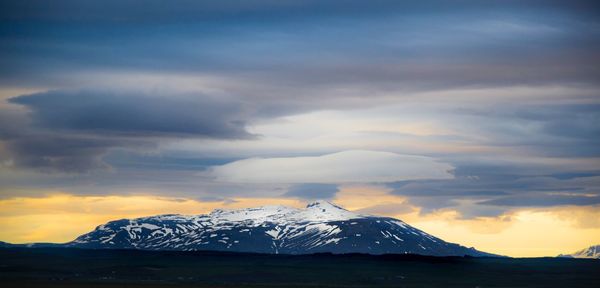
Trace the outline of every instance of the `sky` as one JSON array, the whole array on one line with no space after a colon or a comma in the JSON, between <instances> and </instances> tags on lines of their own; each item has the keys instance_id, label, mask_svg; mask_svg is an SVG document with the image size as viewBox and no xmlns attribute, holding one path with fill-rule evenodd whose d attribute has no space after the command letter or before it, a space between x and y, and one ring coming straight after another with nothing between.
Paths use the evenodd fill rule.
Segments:
<instances>
[{"instance_id":1,"label":"sky","mask_svg":"<svg viewBox=\"0 0 600 288\"><path fill-rule=\"evenodd\" d=\"M108 220L170 213L203 214L217 208L231 209L277 204L301 207L313 199L325 199L359 213L396 217L439 238L488 252L512 256L549 256L572 252L600 242L600 7L593 1L256 1L111 1L22 1L0 1L0 240L14 243L66 242Z\"/></svg>"}]
</instances>

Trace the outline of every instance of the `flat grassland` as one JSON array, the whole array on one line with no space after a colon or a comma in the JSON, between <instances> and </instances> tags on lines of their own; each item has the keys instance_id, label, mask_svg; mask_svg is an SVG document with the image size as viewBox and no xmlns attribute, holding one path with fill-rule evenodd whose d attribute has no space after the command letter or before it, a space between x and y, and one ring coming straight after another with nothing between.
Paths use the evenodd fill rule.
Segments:
<instances>
[{"instance_id":1,"label":"flat grassland","mask_svg":"<svg viewBox=\"0 0 600 288\"><path fill-rule=\"evenodd\" d=\"M413 255L384 255L378 256L357 254L339 255L324 254L304 255L273 255L219 252L192 252L116 250L91 250L56 248L0 248L0 282L2 287L203 287L482 287L600 287L600 260L552 258L489 258L429 257Z\"/></svg>"}]
</instances>

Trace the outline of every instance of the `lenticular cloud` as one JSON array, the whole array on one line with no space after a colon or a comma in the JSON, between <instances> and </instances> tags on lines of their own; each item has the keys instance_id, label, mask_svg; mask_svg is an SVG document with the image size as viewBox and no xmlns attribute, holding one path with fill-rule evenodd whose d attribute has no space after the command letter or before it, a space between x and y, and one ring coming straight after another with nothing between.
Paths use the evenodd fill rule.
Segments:
<instances>
[{"instance_id":1,"label":"lenticular cloud","mask_svg":"<svg viewBox=\"0 0 600 288\"><path fill-rule=\"evenodd\" d=\"M454 177L450 172L453 168L450 164L437 162L434 158L421 156L407 155L377 151L351 150L319 156L303 157L257 158L245 159L214 167L202 174L222 182L245 183L348 183L387 182L424 179L450 179Z\"/></svg>"}]
</instances>

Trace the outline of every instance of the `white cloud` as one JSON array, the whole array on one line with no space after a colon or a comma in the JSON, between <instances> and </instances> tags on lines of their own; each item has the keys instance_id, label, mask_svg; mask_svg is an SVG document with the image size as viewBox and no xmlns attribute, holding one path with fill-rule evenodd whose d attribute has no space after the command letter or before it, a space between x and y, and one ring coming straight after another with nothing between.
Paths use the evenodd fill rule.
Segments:
<instances>
[{"instance_id":1,"label":"white cloud","mask_svg":"<svg viewBox=\"0 0 600 288\"><path fill-rule=\"evenodd\" d=\"M449 171L453 169L451 165L438 162L434 159L429 157L397 154L388 152L357 150L351 150L336 153L313 157L251 158L237 161L220 166L213 167L202 175L212 177L217 181L236 183L350 183L387 182L422 179L448 179L454 177Z\"/></svg>"}]
</instances>

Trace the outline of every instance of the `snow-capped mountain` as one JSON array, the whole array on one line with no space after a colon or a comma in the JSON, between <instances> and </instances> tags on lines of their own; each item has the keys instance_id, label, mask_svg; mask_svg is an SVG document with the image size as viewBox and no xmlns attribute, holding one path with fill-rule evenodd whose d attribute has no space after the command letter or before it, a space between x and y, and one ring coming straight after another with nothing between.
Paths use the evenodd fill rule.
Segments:
<instances>
[{"instance_id":1,"label":"snow-capped mountain","mask_svg":"<svg viewBox=\"0 0 600 288\"><path fill-rule=\"evenodd\" d=\"M595 245L570 254L561 254L556 257L578 258L600 259L600 245Z\"/></svg>"},{"instance_id":2,"label":"snow-capped mountain","mask_svg":"<svg viewBox=\"0 0 600 288\"><path fill-rule=\"evenodd\" d=\"M218 209L207 215L186 216L182 215L163 215L133 219L125 219L114 221L99 226L93 231L79 237L64 246L99 249L105 248L124 249L172 250L181 250L185 251L198 250L298 254L327 252L334 253L368 253L373 254L396 253L406 253L441 256L459 255L480 256L493 256L493 255L455 244L446 242L413 227L397 219L356 214L326 201L318 201L307 205L304 210L281 206L268 206L229 211Z\"/></svg>"}]
</instances>

